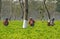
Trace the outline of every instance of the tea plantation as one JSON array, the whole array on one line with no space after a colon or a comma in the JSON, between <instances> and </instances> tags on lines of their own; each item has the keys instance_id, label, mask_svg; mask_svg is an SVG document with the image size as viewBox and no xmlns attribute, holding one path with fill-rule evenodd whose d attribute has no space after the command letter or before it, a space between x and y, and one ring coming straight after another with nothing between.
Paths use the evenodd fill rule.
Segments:
<instances>
[{"instance_id":1,"label":"tea plantation","mask_svg":"<svg viewBox=\"0 0 60 39\"><path fill-rule=\"evenodd\" d=\"M3 21L0 21L0 39L60 39L60 21L55 21L55 25L53 26L47 26L47 22L45 20L43 23L40 21L36 21L35 25L36 26L32 27L28 24L27 28L23 29L22 26L22 21L10 21L8 26L4 26L3 23Z\"/></svg>"}]
</instances>

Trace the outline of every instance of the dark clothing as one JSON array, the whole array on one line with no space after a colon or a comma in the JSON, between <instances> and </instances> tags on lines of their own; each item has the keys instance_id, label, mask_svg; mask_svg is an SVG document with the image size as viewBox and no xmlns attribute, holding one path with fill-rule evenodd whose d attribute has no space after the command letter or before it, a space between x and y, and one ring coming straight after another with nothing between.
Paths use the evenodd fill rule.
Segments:
<instances>
[{"instance_id":1,"label":"dark clothing","mask_svg":"<svg viewBox=\"0 0 60 39\"><path fill-rule=\"evenodd\" d=\"M9 22L7 21L5 21L4 24L6 26L8 26Z\"/></svg>"},{"instance_id":2,"label":"dark clothing","mask_svg":"<svg viewBox=\"0 0 60 39\"><path fill-rule=\"evenodd\" d=\"M30 26L34 26L35 21L32 19L30 19L29 22Z\"/></svg>"},{"instance_id":3,"label":"dark clothing","mask_svg":"<svg viewBox=\"0 0 60 39\"><path fill-rule=\"evenodd\" d=\"M48 22L48 26L54 26L54 21L55 19L54 18L52 19Z\"/></svg>"},{"instance_id":4,"label":"dark clothing","mask_svg":"<svg viewBox=\"0 0 60 39\"><path fill-rule=\"evenodd\" d=\"M48 22L48 26L50 26L50 22Z\"/></svg>"},{"instance_id":5,"label":"dark clothing","mask_svg":"<svg viewBox=\"0 0 60 39\"><path fill-rule=\"evenodd\" d=\"M4 25L7 26L8 26L9 22L8 23L8 18L6 18L5 22L4 20Z\"/></svg>"},{"instance_id":6,"label":"dark clothing","mask_svg":"<svg viewBox=\"0 0 60 39\"><path fill-rule=\"evenodd\" d=\"M34 26L34 24L30 24L30 26Z\"/></svg>"},{"instance_id":7,"label":"dark clothing","mask_svg":"<svg viewBox=\"0 0 60 39\"><path fill-rule=\"evenodd\" d=\"M54 26L54 19L55 21L54 17L51 21L51 25Z\"/></svg>"}]
</instances>

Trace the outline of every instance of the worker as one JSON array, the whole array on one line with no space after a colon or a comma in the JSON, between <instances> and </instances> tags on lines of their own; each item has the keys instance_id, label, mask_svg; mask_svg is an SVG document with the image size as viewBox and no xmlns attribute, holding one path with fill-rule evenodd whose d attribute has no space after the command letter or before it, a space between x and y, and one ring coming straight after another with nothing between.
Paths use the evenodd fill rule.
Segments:
<instances>
[{"instance_id":1,"label":"worker","mask_svg":"<svg viewBox=\"0 0 60 39\"><path fill-rule=\"evenodd\" d=\"M33 18L31 17L30 16L29 22L30 26L34 26L35 24L35 22Z\"/></svg>"}]
</instances>

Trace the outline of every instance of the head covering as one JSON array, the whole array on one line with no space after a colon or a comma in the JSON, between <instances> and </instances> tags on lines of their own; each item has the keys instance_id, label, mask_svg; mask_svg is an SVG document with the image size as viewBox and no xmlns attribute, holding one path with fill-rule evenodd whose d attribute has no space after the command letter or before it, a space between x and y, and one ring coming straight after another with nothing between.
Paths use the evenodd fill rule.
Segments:
<instances>
[{"instance_id":1,"label":"head covering","mask_svg":"<svg viewBox=\"0 0 60 39\"><path fill-rule=\"evenodd\" d=\"M8 18L5 19L8 20Z\"/></svg>"},{"instance_id":2,"label":"head covering","mask_svg":"<svg viewBox=\"0 0 60 39\"><path fill-rule=\"evenodd\" d=\"M32 20L32 17L30 17L30 20Z\"/></svg>"},{"instance_id":3,"label":"head covering","mask_svg":"<svg viewBox=\"0 0 60 39\"><path fill-rule=\"evenodd\" d=\"M30 18L32 18L31 16Z\"/></svg>"},{"instance_id":4,"label":"head covering","mask_svg":"<svg viewBox=\"0 0 60 39\"><path fill-rule=\"evenodd\" d=\"M48 22L50 22L50 19L48 19Z\"/></svg>"}]
</instances>

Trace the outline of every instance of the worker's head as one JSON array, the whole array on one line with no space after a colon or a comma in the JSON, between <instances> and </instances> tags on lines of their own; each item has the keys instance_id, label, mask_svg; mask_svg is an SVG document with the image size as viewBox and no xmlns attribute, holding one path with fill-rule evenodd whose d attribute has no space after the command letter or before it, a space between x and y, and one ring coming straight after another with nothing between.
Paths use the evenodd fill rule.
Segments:
<instances>
[{"instance_id":1,"label":"worker's head","mask_svg":"<svg viewBox=\"0 0 60 39\"><path fill-rule=\"evenodd\" d=\"M8 19L9 18L6 18L6 22Z\"/></svg>"},{"instance_id":2,"label":"worker's head","mask_svg":"<svg viewBox=\"0 0 60 39\"><path fill-rule=\"evenodd\" d=\"M32 17L29 18L32 19Z\"/></svg>"},{"instance_id":3,"label":"worker's head","mask_svg":"<svg viewBox=\"0 0 60 39\"><path fill-rule=\"evenodd\" d=\"M56 18L51 19L54 21L55 19Z\"/></svg>"}]
</instances>

